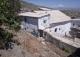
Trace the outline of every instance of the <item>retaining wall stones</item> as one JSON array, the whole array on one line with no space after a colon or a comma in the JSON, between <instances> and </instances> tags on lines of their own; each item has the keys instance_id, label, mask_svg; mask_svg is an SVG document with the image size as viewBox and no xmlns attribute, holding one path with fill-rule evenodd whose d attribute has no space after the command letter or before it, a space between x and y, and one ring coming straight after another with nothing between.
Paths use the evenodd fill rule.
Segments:
<instances>
[{"instance_id":1,"label":"retaining wall stones","mask_svg":"<svg viewBox=\"0 0 80 57\"><path fill-rule=\"evenodd\" d=\"M55 38L46 32L44 32L44 37L43 37L45 40L50 42L56 45L61 48L63 48L64 45L67 49L68 48L73 52L75 52L77 48L68 44L65 43Z\"/></svg>"}]
</instances>

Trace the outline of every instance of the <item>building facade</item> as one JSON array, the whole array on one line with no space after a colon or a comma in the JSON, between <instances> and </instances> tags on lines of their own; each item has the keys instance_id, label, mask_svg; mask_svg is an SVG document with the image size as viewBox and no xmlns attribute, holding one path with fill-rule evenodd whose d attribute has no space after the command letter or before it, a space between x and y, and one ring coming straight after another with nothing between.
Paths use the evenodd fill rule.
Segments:
<instances>
[{"instance_id":1,"label":"building facade","mask_svg":"<svg viewBox=\"0 0 80 57\"><path fill-rule=\"evenodd\" d=\"M30 13L32 14L31 16L27 16L28 13L24 15L22 14L20 14L22 20L21 27L23 29L29 32L38 37L41 36L39 37L43 37L43 33L44 29L48 28L49 27L49 23L50 17L49 19L50 15L51 14L49 14L38 16L36 16L36 13L34 17L33 14L34 13Z\"/></svg>"},{"instance_id":2,"label":"building facade","mask_svg":"<svg viewBox=\"0 0 80 57\"><path fill-rule=\"evenodd\" d=\"M69 21L65 21L67 22L63 22L52 24L51 24L49 29L47 29L45 30L52 33L56 33L62 36L67 36L69 33L71 26L71 22Z\"/></svg>"},{"instance_id":3,"label":"building facade","mask_svg":"<svg viewBox=\"0 0 80 57\"><path fill-rule=\"evenodd\" d=\"M71 27L70 31L71 29L70 34L74 37L75 34L76 38L80 38L80 19L72 19L71 22Z\"/></svg>"},{"instance_id":4,"label":"building facade","mask_svg":"<svg viewBox=\"0 0 80 57\"><path fill-rule=\"evenodd\" d=\"M58 10L52 10L50 11L41 11L29 12L25 13L27 12L19 14L20 15L22 19L21 28L37 36L38 37L43 37L44 33L43 35L44 31L45 31L54 33L53 32L60 34L62 36L64 36L68 35L71 27L71 18L68 16L67 16Z\"/></svg>"}]
</instances>

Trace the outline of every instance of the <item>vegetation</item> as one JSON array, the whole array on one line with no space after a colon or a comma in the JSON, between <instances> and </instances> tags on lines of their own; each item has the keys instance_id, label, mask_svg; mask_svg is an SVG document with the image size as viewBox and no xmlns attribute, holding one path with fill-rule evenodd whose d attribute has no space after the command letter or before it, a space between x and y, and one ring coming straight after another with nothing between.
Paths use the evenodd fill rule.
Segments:
<instances>
[{"instance_id":1,"label":"vegetation","mask_svg":"<svg viewBox=\"0 0 80 57\"><path fill-rule=\"evenodd\" d=\"M20 18L18 16L19 11L20 13L20 9L21 5L20 7L20 1L18 0L0 0L0 40L0 44L4 44L3 43L12 41L13 35L13 34L9 32L2 28L1 29L1 25L2 27L3 25L7 27L9 31L10 29L13 30L18 31L19 30Z\"/></svg>"},{"instance_id":2,"label":"vegetation","mask_svg":"<svg viewBox=\"0 0 80 57\"><path fill-rule=\"evenodd\" d=\"M21 1L21 6L23 10L31 11L34 10L39 10L40 9L39 6L38 6L34 4L23 1Z\"/></svg>"},{"instance_id":3,"label":"vegetation","mask_svg":"<svg viewBox=\"0 0 80 57\"><path fill-rule=\"evenodd\" d=\"M62 50L68 53L72 53L71 52L70 48L67 48L67 47L63 45Z\"/></svg>"},{"instance_id":4,"label":"vegetation","mask_svg":"<svg viewBox=\"0 0 80 57\"><path fill-rule=\"evenodd\" d=\"M75 11L71 10L62 10L62 12L69 16L73 19L76 18L80 18L80 12Z\"/></svg>"},{"instance_id":5,"label":"vegetation","mask_svg":"<svg viewBox=\"0 0 80 57\"><path fill-rule=\"evenodd\" d=\"M40 8L40 7L52 9L54 8L44 7L46 6L41 6L30 3L23 1L21 1L21 9L25 11L30 11L39 10L43 10L41 9Z\"/></svg>"},{"instance_id":6,"label":"vegetation","mask_svg":"<svg viewBox=\"0 0 80 57\"><path fill-rule=\"evenodd\" d=\"M17 14L20 10L20 5L19 0L0 0L0 24L2 25L3 24L7 26L11 29L16 29L19 25L19 16L18 18Z\"/></svg>"}]
</instances>

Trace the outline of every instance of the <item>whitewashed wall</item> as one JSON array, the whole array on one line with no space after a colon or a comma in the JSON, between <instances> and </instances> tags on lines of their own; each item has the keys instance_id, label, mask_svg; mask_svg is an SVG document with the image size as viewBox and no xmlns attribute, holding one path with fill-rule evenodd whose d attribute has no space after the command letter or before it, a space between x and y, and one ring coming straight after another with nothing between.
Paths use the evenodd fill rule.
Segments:
<instances>
[{"instance_id":1,"label":"whitewashed wall","mask_svg":"<svg viewBox=\"0 0 80 57\"><path fill-rule=\"evenodd\" d=\"M71 22L72 23L71 26L71 30L70 34L73 38L74 36L75 34L77 38L79 37L78 34L79 31L80 33L80 19L72 19ZM75 40L78 42L78 39Z\"/></svg>"},{"instance_id":2,"label":"whitewashed wall","mask_svg":"<svg viewBox=\"0 0 80 57\"><path fill-rule=\"evenodd\" d=\"M49 21L50 23L49 19L50 21L50 15L47 15L41 18L39 18L38 23L38 29L43 29L43 30L51 25L50 24ZM45 24L44 22L45 20Z\"/></svg>"},{"instance_id":3,"label":"whitewashed wall","mask_svg":"<svg viewBox=\"0 0 80 57\"><path fill-rule=\"evenodd\" d=\"M80 19L73 19L75 20L71 20L72 25L70 25L74 28L80 29Z\"/></svg>"},{"instance_id":4,"label":"whitewashed wall","mask_svg":"<svg viewBox=\"0 0 80 57\"><path fill-rule=\"evenodd\" d=\"M80 19L73 19L75 20L71 20L71 22L77 25L80 25Z\"/></svg>"},{"instance_id":5,"label":"whitewashed wall","mask_svg":"<svg viewBox=\"0 0 80 57\"><path fill-rule=\"evenodd\" d=\"M58 33L63 36L67 35L69 32L71 27L71 23L69 22L64 22L62 23L54 24L54 26L50 28L46 29L46 31L54 33L52 32L55 32L55 28L56 30L57 28L56 33Z\"/></svg>"},{"instance_id":6,"label":"whitewashed wall","mask_svg":"<svg viewBox=\"0 0 80 57\"><path fill-rule=\"evenodd\" d=\"M36 36L38 36L38 18L36 18L26 17L26 23L25 21L25 17L23 15L22 19L21 28L35 35Z\"/></svg>"},{"instance_id":7,"label":"whitewashed wall","mask_svg":"<svg viewBox=\"0 0 80 57\"><path fill-rule=\"evenodd\" d=\"M50 15L45 15L47 16L43 16L39 18L36 18L32 17L34 18L30 17L26 17L26 23L25 20L25 16L22 17L22 19L21 28L31 33L36 35L37 37L38 35L38 29L46 29L44 28L49 27L49 19ZM44 21L44 20L46 20L45 24Z\"/></svg>"}]
</instances>

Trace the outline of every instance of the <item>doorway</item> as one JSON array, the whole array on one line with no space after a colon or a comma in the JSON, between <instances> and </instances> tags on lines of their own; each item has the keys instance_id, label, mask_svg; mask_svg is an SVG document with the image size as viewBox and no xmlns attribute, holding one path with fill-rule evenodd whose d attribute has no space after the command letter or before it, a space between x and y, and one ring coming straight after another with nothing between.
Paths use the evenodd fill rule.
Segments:
<instances>
[{"instance_id":1,"label":"doorway","mask_svg":"<svg viewBox=\"0 0 80 57\"><path fill-rule=\"evenodd\" d=\"M39 30L39 36L42 37L43 37L43 30Z\"/></svg>"},{"instance_id":2,"label":"doorway","mask_svg":"<svg viewBox=\"0 0 80 57\"><path fill-rule=\"evenodd\" d=\"M57 28L56 27L55 32L57 32Z\"/></svg>"}]
</instances>

